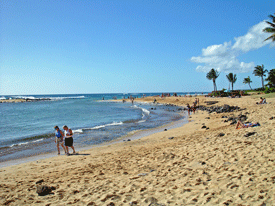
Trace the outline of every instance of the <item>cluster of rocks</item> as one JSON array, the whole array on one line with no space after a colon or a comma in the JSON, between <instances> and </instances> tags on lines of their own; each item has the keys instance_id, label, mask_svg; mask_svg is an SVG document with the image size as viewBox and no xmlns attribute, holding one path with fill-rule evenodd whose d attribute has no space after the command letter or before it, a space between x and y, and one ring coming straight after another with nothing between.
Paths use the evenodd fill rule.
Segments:
<instances>
[{"instance_id":1,"label":"cluster of rocks","mask_svg":"<svg viewBox=\"0 0 275 206\"><path fill-rule=\"evenodd\" d=\"M128 140L122 140L125 141L131 141L131 139L126 139Z\"/></svg>"},{"instance_id":2,"label":"cluster of rocks","mask_svg":"<svg viewBox=\"0 0 275 206\"><path fill-rule=\"evenodd\" d=\"M44 196L49 194L53 194L55 193L51 192L57 188L48 186L41 184L45 181L43 179L36 182L37 191L36 191L39 196Z\"/></svg>"},{"instance_id":3,"label":"cluster of rocks","mask_svg":"<svg viewBox=\"0 0 275 206\"><path fill-rule=\"evenodd\" d=\"M213 106L209 107L203 106L202 105L198 106L198 109L203 111L207 111L209 113L214 113L212 112L221 113L225 113L229 112L238 111L244 110L237 106L231 106L224 104L226 105L220 106Z\"/></svg>"},{"instance_id":4,"label":"cluster of rocks","mask_svg":"<svg viewBox=\"0 0 275 206\"><path fill-rule=\"evenodd\" d=\"M235 117L235 116L228 117L226 116L222 116L222 118L226 118L227 119L223 121L225 122L229 122L231 121L231 123L229 124L233 125L231 124L236 124L239 119L241 122L245 122L246 121L248 117L247 116L248 113L247 112L244 114L239 114L239 115Z\"/></svg>"},{"instance_id":5,"label":"cluster of rocks","mask_svg":"<svg viewBox=\"0 0 275 206\"><path fill-rule=\"evenodd\" d=\"M229 116L231 117L226 116L222 116L222 118L225 118L224 122L229 122L231 121L230 125L236 124L239 120L242 122L249 123L244 121L246 121L248 117L247 116L248 112L244 113L246 114L242 114L242 113L235 117L236 116ZM206 126L205 127L205 123L203 123L201 129L205 129L207 130L210 128ZM220 137L225 135L224 133L220 133L218 136ZM206 117L206 119L210 119L210 117Z\"/></svg>"},{"instance_id":6,"label":"cluster of rocks","mask_svg":"<svg viewBox=\"0 0 275 206\"><path fill-rule=\"evenodd\" d=\"M212 105L218 103L218 101L205 101L206 105Z\"/></svg>"}]
</instances>

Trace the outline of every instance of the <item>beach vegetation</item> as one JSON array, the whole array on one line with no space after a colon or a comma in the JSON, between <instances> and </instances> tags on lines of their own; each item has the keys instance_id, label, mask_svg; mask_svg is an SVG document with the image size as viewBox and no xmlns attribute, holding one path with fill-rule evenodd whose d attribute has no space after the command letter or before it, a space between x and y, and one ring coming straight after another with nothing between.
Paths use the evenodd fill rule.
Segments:
<instances>
[{"instance_id":1,"label":"beach vegetation","mask_svg":"<svg viewBox=\"0 0 275 206\"><path fill-rule=\"evenodd\" d=\"M250 83L252 83L252 82L249 76L246 78L245 77L243 83L246 84L248 84L251 90L252 90Z\"/></svg>"},{"instance_id":2,"label":"beach vegetation","mask_svg":"<svg viewBox=\"0 0 275 206\"><path fill-rule=\"evenodd\" d=\"M265 69L264 70L264 65L257 65L254 70L253 73L256 77L257 76L261 77L262 83L262 87L264 90L264 78L262 78L266 76L265 73L269 71Z\"/></svg>"},{"instance_id":3,"label":"beach vegetation","mask_svg":"<svg viewBox=\"0 0 275 206\"><path fill-rule=\"evenodd\" d=\"M230 73L227 75L226 76L228 80L231 84L232 88L232 90L234 90L233 87L234 83L237 81L237 77L236 74Z\"/></svg>"},{"instance_id":4,"label":"beach vegetation","mask_svg":"<svg viewBox=\"0 0 275 206\"><path fill-rule=\"evenodd\" d=\"M265 21L268 25L269 23L269 27L265 27L267 28L263 29L263 32L269 33L272 35L270 36L266 39L265 38L265 42L266 40L270 40L271 39L274 43L275 41L275 16L271 15L268 16L271 18L272 22Z\"/></svg>"},{"instance_id":5,"label":"beach vegetation","mask_svg":"<svg viewBox=\"0 0 275 206\"><path fill-rule=\"evenodd\" d=\"M271 87L271 88L266 86L264 92L266 94L275 92L275 88Z\"/></svg>"},{"instance_id":6,"label":"beach vegetation","mask_svg":"<svg viewBox=\"0 0 275 206\"><path fill-rule=\"evenodd\" d=\"M223 88L222 90L217 91L213 91L213 92L209 94L209 96L220 97L227 97L231 95L231 93L226 91L227 90Z\"/></svg>"},{"instance_id":7,"label":"beach vegetation","mask_svg":"<svg viewBox=\"0 0 275 206\"><path fill-rule=\"evenodd\" d=\"M268 86L270 89L271 87L275 88L275 69L271 69L268 73L268 76L265 80L269 82L265 85Z\"/></svg>"},{"instance_id":8,"label":"beach vegetation","mask_svg":"<svg viewBox=\"0 0 275 206\"><path fill-rule=\"evenodd\" d=\"M213 68L207 73L206 78L213 81L214 91L214 92L217 91L216 80L218 77L220 73L216 70Z\"/></svg>"}]
</instances>

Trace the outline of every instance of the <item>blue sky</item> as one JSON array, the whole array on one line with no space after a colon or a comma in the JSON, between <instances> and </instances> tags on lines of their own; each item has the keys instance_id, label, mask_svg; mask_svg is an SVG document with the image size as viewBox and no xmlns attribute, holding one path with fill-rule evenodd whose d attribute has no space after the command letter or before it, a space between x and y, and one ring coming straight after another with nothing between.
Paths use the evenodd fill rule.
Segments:
<instances>
[{"instance_id":1,"label":"blue sky","mask_svg":"<svg viewBox=\"0 0 275 206\"><path fill-rule=\"evenodd\" d=\"M233 89L248 89L248 85L243 85L243 79L249 76L252 80L252 88L261 87L261 79L252 74L254 67L263 64L266 70L275 69L275 50L274 43L263 41L268 35L261 31L267 26L264 20L270 20L267 15L274 14L275 1L256 0L252 1L226 0L196 0L192 1L180 0L167 1L159 0L101 0L20 0L2 0L0 4L1 13L0 36L0 95L33 94L110 93L153 92L190 92L213 91L212 81L206 79L206 74L211 68L218 69L221 73L217 81L217 89L228 88L229 83L225 76L230 72L236 73L238 78Z\"/></svg>"}]
</instances>

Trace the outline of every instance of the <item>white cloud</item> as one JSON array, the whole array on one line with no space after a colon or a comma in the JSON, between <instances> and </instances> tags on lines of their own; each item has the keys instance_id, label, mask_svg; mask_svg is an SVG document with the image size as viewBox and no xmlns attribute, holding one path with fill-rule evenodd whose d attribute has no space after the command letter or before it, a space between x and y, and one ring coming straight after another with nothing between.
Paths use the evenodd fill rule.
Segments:
<instances>
[{"instance_id":1,"label":"white cloud","mask_svg":"<svg viewBox=\"0 0 275 206\"><path fill-rule=\"evenodd\" d=\"M250 51L258 49L266 45L271 43L271 41L263 41L270 35L263 32L263 29L269 25L263 21L253 26L248 32L248 33L243 36L238 37L234 38L235 44L234 42L233 46L231 42L225 42L222 44L216 45L212 45L202 49L202 55L197 57L192 57L191 61L196 63L203 64L198 66L195 70L202 72L209 72L213 68L217 69L218 71L229 72L241 73L248 72L254 69L255 65L254 62L245 63L238 60L238 56L239 56Z\"/></svg>"},{"instance_id":2,"label":"white cloud","mask_svg":"<svg viewBox=\"0 0 275 206\"><path fill-rule=\"evenodd\" d=\"M258 49L270 43L270 41L264 41L270 34L263 32L263 29L269 26L266 22L263 21L258 24L253 26L248 32L246 35L240 37L236 37L235 40L236 41L232 48L232 49L241 51L246 52L253 50Z\"/></svg>"},{"instance_id":3,"label":"white cloud","mask_svg":"<svg viewBox=\"0 0 275 206\"><path fill-rule=\"evenodd\" d=\"M213 56L217 55L221 56L223 55L227 55L227 54L229 51L231 44L231 42L226 42L223 44L217 45L213 45L206 48L207 49L202 49L202 55L205 56Z\"/></svg>"}]
</instances>

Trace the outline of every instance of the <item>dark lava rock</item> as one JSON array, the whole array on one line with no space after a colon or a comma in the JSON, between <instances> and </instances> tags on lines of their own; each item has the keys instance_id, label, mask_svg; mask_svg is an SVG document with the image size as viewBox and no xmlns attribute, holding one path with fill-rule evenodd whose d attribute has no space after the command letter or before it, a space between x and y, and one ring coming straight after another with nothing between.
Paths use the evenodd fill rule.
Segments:
<instances>
[{"instance_id":1,"label":"dark lava rock","mask_svg":"<svg viewBox=\"0 0 275 206\"><path fill-rule=\"evenodd\" d=\"M247 116L245 115L240 114L240 116L239 114L237 119L241 121L242 121L242 122L247 120Z\"/></svg>"},{"instance_id":2,"label":"dark lava rock","mask_svg":"<svg viewBox=\"0 0 275 206\"><path fill-rule=\"evenodd\" d=\"M138 202L137 201L133 201L128 204L131 206L133 206L138 204Z\"/></svg>"},{"instance_id":3,"label":"dark lava rock","mask_svg":"<svg viewBox=\"0 0 275 206\"><path fill-rule=\"evenodd\" d=\"M158 202L159 201L155 198L153 197L149 197L145 199L146 204L147 203L151 203L149 204L151 205Z\"/></svg>"},{"instance_id":4,"label":"dark lava rock","mask_svg":"<svg viewBox=\"0 0 275 206\"><path fill-rule=\"evenodd\" d=\"M241 110L240 107L236 106L231 106L224 104L226 105L220 106L210 106L212 107L199 106L198 109L204 111L208 111L210 113L216 112L217 113L223 113L228 112L239 111Z\"/></svg>"},{"instance_id":5,"label":"dark lava rock","mask_svg":"<svg viewBox=\"0 0 275 206\"><path fill-rule=\"evenodd\" d=\"M257 133L255 132L250 132L245 135L243 136L247 137L251 136Z\"/></svg>"},{"instance_id":6,"label":"dark lava rock","mask_svg":"<svg viewBox=\"0 0 275 206\"><path fill-rule=\"evenodd\" d=\"M206 101L204 102L208 105L212 105L218 103L218 101Z\"/></svg>"},{"instance_id":7,"label":"dark lava rock","mask_svg":"<svg viewBox=\"0 0 275 206\"><path fill-rule=\"evenodd\" d=\"M203 127L202 125L202 129L207 127L205 126L205 124Z\"/></svg>"},{"instance_id":8,"label":"dark lava rock","mask_svg":"<svg viewBox=\"0 0 275 206\"><path fill-rule=\"evenodd\" d=\"M55 187L51 187L44 185L37 185L37 189L36 193L37 192L39 196L44 196L50 194L51 194L52 190L53 190L57 189Z\"/></svg>"},{"instance_id":9,"label":"dark lava rock","mask_svg":"<svg viewBox=\"0 0 275 206\"><path fill-rule=\"evenodd\" d=\"M37 180L36 184L39 184L45 181L42 179L38 181Z\"/></svg>"},{"instance_id":10,"label":"dark lava rock","mask_svg":"<svg viewBox=\"0 0 275 206\"><path fill-rule=\"evenodd\" d=\"M224 133L221 133L217 136L221 137L225 135Z\"/></svg>"},{"instance_id":11,"label":"dark lava rock","mask_svg":"<svg viewBox=\"0 0 275 206\"><path fill-rule=\"evenodd\" d=\"M235 119L233 120L232 121L230 124L231 125L238 123L237 122Z\"/></svg>"}]
</instances>

